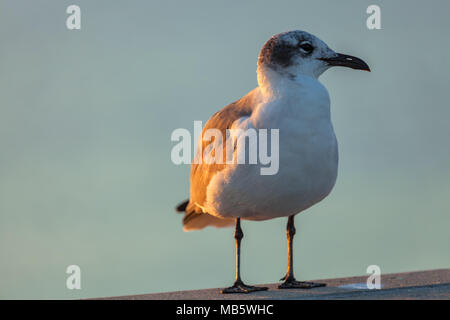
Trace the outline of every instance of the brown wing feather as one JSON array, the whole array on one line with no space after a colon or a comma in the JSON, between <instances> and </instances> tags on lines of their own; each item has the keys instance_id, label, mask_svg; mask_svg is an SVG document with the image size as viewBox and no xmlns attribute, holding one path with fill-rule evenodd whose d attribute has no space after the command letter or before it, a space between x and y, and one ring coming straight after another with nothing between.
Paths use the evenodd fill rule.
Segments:
<instances>
[{"instance_id":1,"label":"brown wing feather","mask_svg":"<svg viewBox=\"0 0 450 320\"><path fill-rule=\"evenodd\" d=\"M185 208L186 213L184 221L185 229L190 229L189 224L193 222L204 214L201 208L206 202L206 193L208 185L214 175L224 169L227 164L212 164L202 163L198 164L192 163L190 179L191 184L190 189L190 199ZM226 130L231 128L235 121L243 117L250 116L254 108L257 103L256 98L256 89L255 89L239 100L230 104L219 111L212 116L205 125L202 131L202 136L205 131L209 129L217 129L222 132L222 136L225 140L226 134ZM208 223L224 227L224 223L215 222L212 216L208 215ZM202 140L201 152L213 141ZM225 149L225 142L222 144ZM192 229L197 229L194 225ZM226 156L224 150L223 155ZM228 226L230 223L226 223Z\"/></svg>"}]
</instances>

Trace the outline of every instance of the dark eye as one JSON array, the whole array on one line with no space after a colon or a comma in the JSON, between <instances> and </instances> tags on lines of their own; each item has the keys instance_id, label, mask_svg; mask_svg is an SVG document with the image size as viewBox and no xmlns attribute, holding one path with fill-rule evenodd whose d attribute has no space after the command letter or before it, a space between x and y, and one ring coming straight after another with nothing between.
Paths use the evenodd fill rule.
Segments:
<instances>
[{"instance_id":1,"label":"dark eye","mask_svg":"<svg viewBox=\"0 0 450 320\"><path fill-rule=\"evenodd\" d=\"M304 52L309 54L310 53L314 50L314 48L310 43L306 42L301 44L300 43L300 47L303 52L304 50Z\"/></svg>"}]
</instances>

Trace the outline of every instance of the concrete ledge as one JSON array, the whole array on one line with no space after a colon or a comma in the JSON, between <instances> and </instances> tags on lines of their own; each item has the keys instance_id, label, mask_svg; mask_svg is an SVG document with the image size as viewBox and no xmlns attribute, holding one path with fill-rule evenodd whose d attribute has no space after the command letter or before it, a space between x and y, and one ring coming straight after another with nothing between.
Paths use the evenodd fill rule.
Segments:
<instances>
[{"instance_id":1,"label":"concrete ledge","mask_svg":"<svg viewBox=\"0 0 450 320\"><path fill-rule=\"evenodd\" d=\"M440 269L434 270L400 273L381 275L381 281L382 289L378 290L367 290L366 285L367 275L363 276L344 278L315 280L313 281L324 282L328 286L311 289L295 289L281 290L277 289L277 284L268 284L269 290L247 294L232 294L224 295L220 294L218 288L214 289L184 291L136 295L101 298L99 299L126 300L268 300L294 300L327 299L450 299L450 269Z\"/></svg>"}]
</instances>

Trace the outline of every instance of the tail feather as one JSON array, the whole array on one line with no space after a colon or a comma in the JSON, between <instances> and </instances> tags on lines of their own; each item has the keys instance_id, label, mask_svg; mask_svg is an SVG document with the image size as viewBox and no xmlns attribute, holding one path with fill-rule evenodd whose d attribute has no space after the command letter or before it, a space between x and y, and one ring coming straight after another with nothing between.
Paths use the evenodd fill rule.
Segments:
<instances>
[{"instance_id":1,"label":"tail feather","mask_svg":"<svg viewBox=\"0 0 450 320\"><path fill-rule=\"evenodd\" d=\"M185 215L183 219L183 227L184 231L199 230L204 228L208 226L223 227L228 227L234 225L234 219L224 219L213 216L207 213L195 212L192 208L188 208L189 204L189 200L187 200L176 206L176 211L180 213L185 212Z\"/></svg>"}]
</instances>

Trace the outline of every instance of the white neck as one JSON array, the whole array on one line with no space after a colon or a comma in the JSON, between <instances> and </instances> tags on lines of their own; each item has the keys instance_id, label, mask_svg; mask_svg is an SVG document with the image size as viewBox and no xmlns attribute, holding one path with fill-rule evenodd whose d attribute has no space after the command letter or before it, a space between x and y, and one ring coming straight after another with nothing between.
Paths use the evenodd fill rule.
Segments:
<instances>
[{"instance_id":1,"label":"white neck","mask_svg":"<svg viewBox=\"0 0 450 320\"><path fill-rule=\"evenodd\" d=\"M260 90L264 100L268 102L276 100L283 101L282 105L276 106L276 109L285 108L292 108L303 117L314 116L312 117L323 116L329 118L330 112L330 103L328 91L319 81L316 77L303 74L299 74L295 77L288 74L282 74L272 69L265 66L258 66L257 77Z\"/></svg>"},{"instance_id":2,"label":"white neck","mask_svg":"<svg viewBox=\"0 0 450 320\"><path fill-rule=\"evenodd\" d=\"M271 68L264 65L258 65L257 72L257 79L259 87L264 96L268 97L273 96L277 96L281 95L287 91L294 90L299 90L299 86L301 87L312 82L320 83L317 77L307 74L299 74L289 73L289 69L284 73L277 72Z\"/></svg>"}]
</instances>

